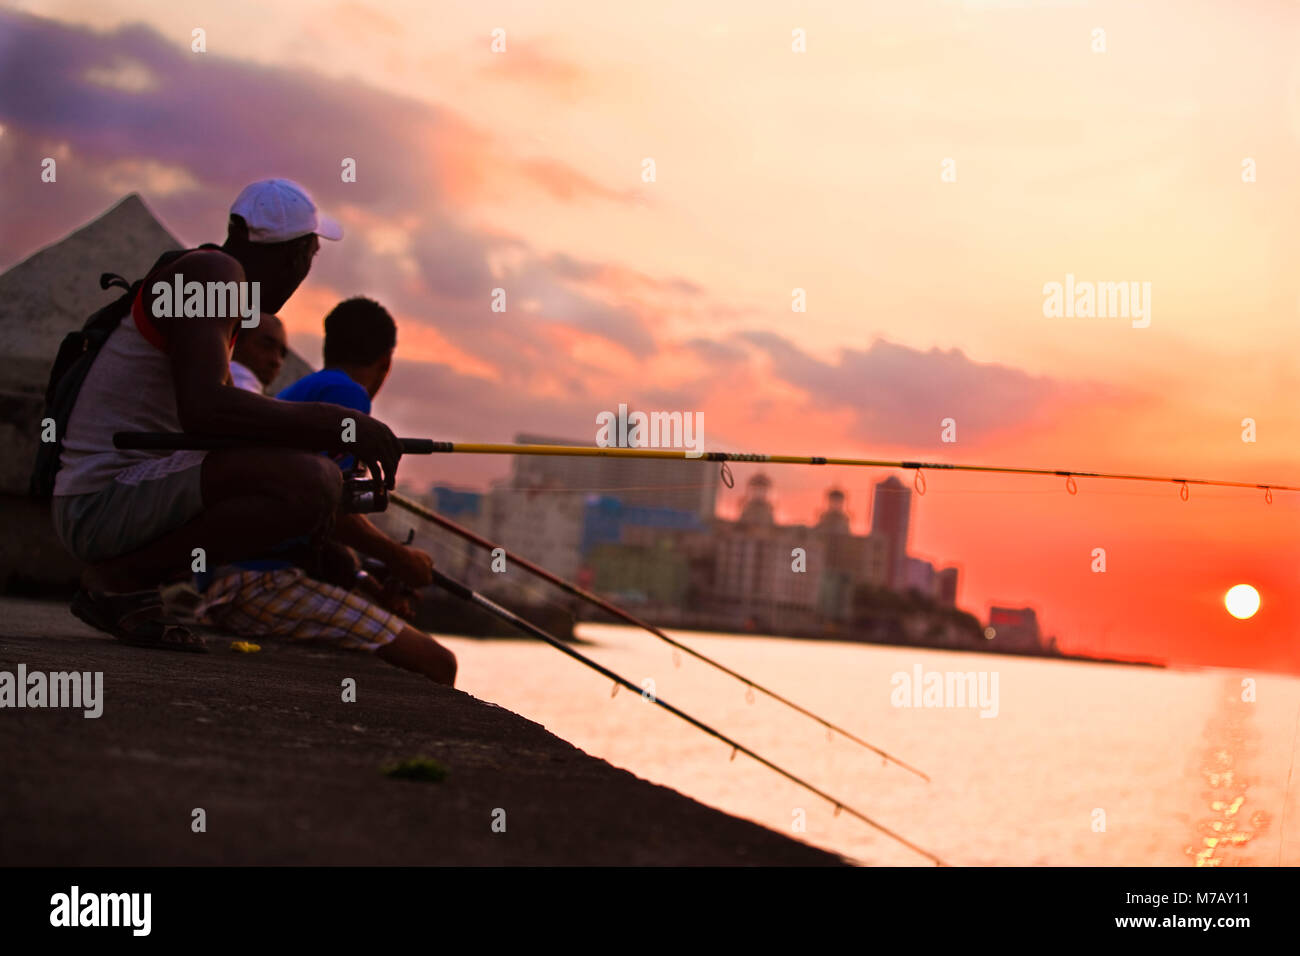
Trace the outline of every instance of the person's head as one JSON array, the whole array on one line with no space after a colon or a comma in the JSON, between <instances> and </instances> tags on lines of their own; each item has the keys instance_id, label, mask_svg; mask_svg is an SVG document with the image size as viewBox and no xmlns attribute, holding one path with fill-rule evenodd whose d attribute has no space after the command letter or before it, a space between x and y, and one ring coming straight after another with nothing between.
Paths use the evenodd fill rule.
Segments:
<instances>
[{"instance_id":1,"label":"person's head","mask_svg":"<svg viewBox=\"0 0 1300 956\"><path fill-rule=\"evenodd\" d=\"M270 179L253 183L243 190L232 205L224 251L240 261L248 280L260 283L260 310L272 313L279 312L310 271L312 260L319 248L319 237L335 240L342 238L342 229L333 219L319 214L313 201L301 186L286 179Z\"/></svg>"},{"instance_id":2,"label":"person's head","mask_svg":"<svg viewBox=\"0 0 1300 956\"><path fill-rule=\"evenodd\" d=\"M364 297L354 297L339 303L324 319L324 366L342 369L355 381L364 387L372 398L376 395L389 373L396 344L396 324L386 309L375 301Z\"/></svg>"},{"instance_id":3,"label":"person's head","mask_svg":"<svg viewBox=\"0 0 1300 956\"><path fill-rule=\"evenodd\" d=\"M264 386L270 386L279 374L287 355L287 340L284 326L276 315L269 313L262 313L257 327L239 330L232 358L251 370Z\"/></svg>"}]
</instances>

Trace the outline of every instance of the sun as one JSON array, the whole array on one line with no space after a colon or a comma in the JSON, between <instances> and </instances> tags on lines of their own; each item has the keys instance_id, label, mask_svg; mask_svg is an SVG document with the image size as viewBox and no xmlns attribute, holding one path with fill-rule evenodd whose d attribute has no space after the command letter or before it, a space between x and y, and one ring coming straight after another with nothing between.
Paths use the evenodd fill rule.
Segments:
<instances>
[{"instance_id":1,"label":"sun","mask_svg":"<svg viewBox=\"0 0 1300 956\"><path fill-rule=\"evenodd\" d=\"M1226 592L1224 600L1225 606L1228 612L1237 619L1247 619L1253 616L1258 610L1260 606L1260 597L1258 592L1254 587L1244 584L1240 584L1231 588Z\"/></svg>"}]
</instances>

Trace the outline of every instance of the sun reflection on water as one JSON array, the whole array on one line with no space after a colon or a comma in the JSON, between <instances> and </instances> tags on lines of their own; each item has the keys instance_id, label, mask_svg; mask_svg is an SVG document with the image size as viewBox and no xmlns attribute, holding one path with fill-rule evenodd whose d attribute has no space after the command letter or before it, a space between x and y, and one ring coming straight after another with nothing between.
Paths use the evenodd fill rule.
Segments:
<instances>
[{"instance_id":1,"label":"sun reflection on water","mask_svg":"<svg viewBox=\"0 0 1300 956\"><path fill-rule=\"evenodd\" d=\"M1253 712L1251 705L1242 701L1240 687L1229 682L1215 714L1204 731L1207 746L1201 751L1198 770L1206 787L1201 793L1209 812L1194 825L1200 839L1183 850L1198 867L1250 865L1254 862L1244 848L1267 831L1272 819L1270 812L1249 807L1252 779L1245 768L1256 750L1258 734L1252 723Z\"/></svg>"}]
</instances>

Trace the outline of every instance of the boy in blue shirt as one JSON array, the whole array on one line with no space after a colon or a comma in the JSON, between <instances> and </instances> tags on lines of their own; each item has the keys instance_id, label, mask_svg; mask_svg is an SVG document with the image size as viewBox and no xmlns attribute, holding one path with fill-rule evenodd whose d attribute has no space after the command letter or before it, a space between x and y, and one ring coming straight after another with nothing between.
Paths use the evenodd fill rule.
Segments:
<instances>
[{"instance_id":1,"label":"boy in blue shirt","mask_svg":"<svg viewBox=\"0 0 1300 956\"><path fill-rule=\"evenodd\" d=\"M325 402L346 407L369 415L373 398L384 384L390 371L396 344L396 325L390 314L378 303L365 297L357 297L340 302L324 320L324 368L299 380L281 391L276 398L294 402ZM336 521L334 536L338 541L386 564L403 583L416 589L432 584L432 560L427 553L401 545L376 528L363 514L341 514ZM350 456L335 455L334 459L346 473L355 464Z\"/></svg>"},{"instance_id":2,"label":"boy in blue shirt","mask_svg":"<svg viewBox=\"0 0 1300 956\"><path fill-rule=\"evenodd\" d=\"M219 575L204 591L204 614L224 628L245 635L330 640L350 648L369 650L397 665L421 672L435 680L452 686L457 666L452 652L363 595L307 576L302 570L278 559L220 569ZM325 319L324 370L309 375L281 391L277 398L285 401L329 403L369 415L372 400L390 373L396 342L396 326L390 314L376 301L359 297L340 302ZM427 553L399 544L374 526L364 514L338 513L335 519L333 539L385 563L396 578L414 589L431 585L433 561ZM355 465L351 456L336 454L332 458L345 473Z\"/></svg>"}]
</instances>

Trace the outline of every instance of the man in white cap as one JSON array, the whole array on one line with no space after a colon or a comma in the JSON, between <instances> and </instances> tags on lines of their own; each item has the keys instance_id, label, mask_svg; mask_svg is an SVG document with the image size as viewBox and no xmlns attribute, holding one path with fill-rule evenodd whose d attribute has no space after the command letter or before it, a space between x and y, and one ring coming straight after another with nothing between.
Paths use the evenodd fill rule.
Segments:
<instances>
[{"instance_id":1,"label":"man in white cap","mask_svg":"<svg viewBox=\"0 0 1300 956\"><path fill-rule=\"evenodd\" d=\"M213 291L234 290L269 314L278 312L308 274L321 238L340 239L343 231L335 221L320 214L304 188L286 179L269 179L247 186L231 206L226 243L163 256L142 282L129 313L108 337L81 385L65 431L52 508L55 529L65 546L87 565L71 609L78 617L130 644L178 650L203 650L203 640L165 617L158 585L225 563L260 556L285 539L317 533L332 521L343 495L340 470L319 452L347 454L380 464L391 483L402 449L386 425L364 413L323 402L289 403L229 386L229 359L242 316L192 305L189 290L196 281L213 303ZM363 636L349 635L343 641L370 649L391 662L450 684L455 658L428 637L380 613ZM203 452L117 449L114 433L161 431L237 437L265 446ZM166 301L172 284L185 290L185 305Z\"/></svg>"}]
</instances>

